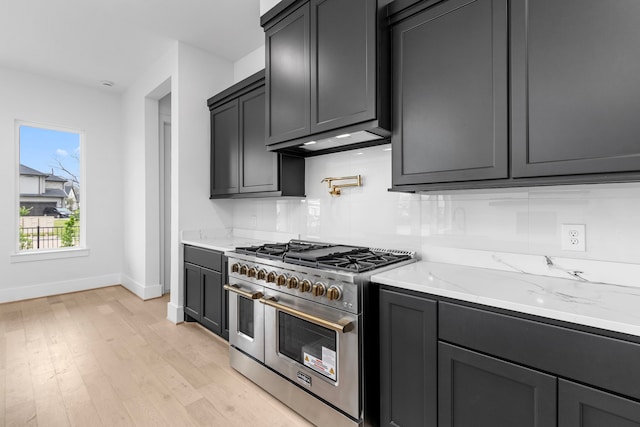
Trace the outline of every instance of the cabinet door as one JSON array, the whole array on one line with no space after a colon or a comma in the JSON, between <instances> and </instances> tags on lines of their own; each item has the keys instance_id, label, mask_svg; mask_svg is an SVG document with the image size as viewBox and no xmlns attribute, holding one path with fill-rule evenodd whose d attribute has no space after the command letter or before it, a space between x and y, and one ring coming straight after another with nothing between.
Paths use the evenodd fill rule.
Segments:
<instances>
[{"instance_id":1,"label":"cabinet door","mask_svg":"<svg viewBox=\"0 0 640 427\"><path fill-rule=\"evenodd\" d=\"M633 171L640 171L640 121L638 115L640 106L640 2L633 0L602 1L598 0L515 0L511 2L512 142L513 177L523 177Z\"/></svg>"},{"instance_id":2,"label":"cabinet door","mask_svg":"<svg viewBox=\"0 0 640 427\"><path fill-rule=\"evenodd\" d=\"M185 314L196 320L200 322L202 313L202 287L200 267L195 266L184 262L184 278L185 300Z\"/></svg>"},{"instance_id":3,"label":"cabinet door","mask_svg":"<svg viewBox=\"0 0 640 427\"><path fill-rule=\"evenodd\" d=\"M395 25L392 30L393 82L393 119L394 127L392 137L393 185L401 185L506 178L508 173L507 24L507 0L449 0L438 4Z\"/></svg>"},{"instance_id":4,"label":"cabinet door","mask_svg":"<svg viewBox=\"0 0 640 427\"><path fill-rule=\"evenodd\" d=\"M376 0L311 0L311 132L315 133L364 121L374 119L376 114L375 86L376 82Z\"/></svg>"},{"instance_id":5,"label":"cabinet door","mask_svg":"<svg viewBox=\"0 0 640 427\"><path fill-rule=\"evenodd\" d=\"M559 380L558 411L559 427L640 427L640 403L598 390L564 380Z\"/></svg>"},{"instance_id":6,"label":"cabinet door","mask_svg":"<svg viewBox=\"0 0 640 427\"><path fill-rule=\"evenodd\" d=\"M441 342L439 346L439 384L438 392L439 427L445 427L552 427L556 426L556 378L543 373Z\"/></svg>"},{"instance_id":7,"label":"cabinet door","mask_svg":"<svg viewBox=\"0 0 640 427\"><path fill-rule=\"evenodd\" d=\"M202 314L201 323L213 332L220 335L222 331L222 298L223 294L222 281L222 274L205 268L201 268L202 282Z\"/></svg>"},{"instance_id":8,"label":"cabinet door","mask_svg":"<svg viewBox=\"0 0 640 427\"><path fill-rule=\"evenodd\" d=\"M267 103L266 122L267 144L272 144L308 135L310 130L310 92L309 13L309 7L308 2L265 32L266 66L266 87Z\"/></svg>"},{"instance_id":9,"label":"cabinet door","mask_svg":"<svg viewBox=\"0 0 640 427\"><path fill-rule=\"evenodd\" d=\"M436 302L429 300L382 289L380 293L379 305L380 309L380 358L381 386L380 419L381 425L392 426L435 426L437 421L437 315Z\"/></svg>"},{"instance_id":10,"label":"cabinet door","mask_svg":"<svg viewBox=\"0 0 640 427\"><path fill-rule=\"evenodd\" d=\"M239 142L238 109L238 100L233 100L211 111L211 195L229 194L238 193L238 168L239 164L238 149Z\"/></svg>"},{"instance_id":11,"label":"cabinet door","mask_svg":"<svg viewBox=\"0 0 640 427\"><path fill-rule=\"evenodd\" d=\"M240 192L250 192L277 191L279 187L278 160L278 154L267 150L265 143L265 88L261 87L239 98L240 120L240 153L241 157L240 168Z\"/></svg>"}]
</instances>

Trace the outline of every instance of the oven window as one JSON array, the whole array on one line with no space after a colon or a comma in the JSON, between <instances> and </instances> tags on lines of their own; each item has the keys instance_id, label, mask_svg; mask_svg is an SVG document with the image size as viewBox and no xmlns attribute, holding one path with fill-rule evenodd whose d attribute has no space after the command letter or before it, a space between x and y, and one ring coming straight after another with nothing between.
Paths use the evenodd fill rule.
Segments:
<instances>
[{"instance_id":1,"label":"oven window","mask_svg":"<svg viewBox=\"0 0 640 427\"><path fill-rule=\"evenodd\" d=\"M331 330L279 311L278 316L278 349L280 353L310 368L326 377L335 381L337 377L336 352L337 346L337 333Z\"/></svg>"},{"instance_id":2,"label":"oven window","mask_svg":"<svg viewBox=\"0 0 640 427\"><path fill-rule=\"evenodd\" d=\"M238 325L238 332L239 332L253 339L254 337L254 301L250 299L241 296L237 296L237 301Z\"/></svg>"}]
</instances>

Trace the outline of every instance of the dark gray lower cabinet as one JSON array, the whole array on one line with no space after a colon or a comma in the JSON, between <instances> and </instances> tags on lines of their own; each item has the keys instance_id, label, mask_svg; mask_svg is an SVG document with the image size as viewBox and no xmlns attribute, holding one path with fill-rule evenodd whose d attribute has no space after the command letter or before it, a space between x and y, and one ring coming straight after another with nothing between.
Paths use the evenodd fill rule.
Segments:
<instances>
[{"instance_id":1,"label":"dark gray lower cabinet","mask_svg":"<svg viewBox=\"0 0 640 427\"><path fill-rule=\"evenodd\" d=\"M474 427L556 427L556 377L485 355L444 343L439 343L439 385L438 389L439 419L439 426Z\"/></svg>"},{"instance_id":2,"label":"dark gray lower cabinet","mask_svg":"<svg viewBox=\"0 0 640 427\"><path fill-rule=\"evenodd\" d=\"M380 293L379 301L380 313L380 347L381 379L380 424L386 426L436 426L437 420L437 313L435 301L382 289Z\"/></svg>"},{"instance_id":3,"label":"dark gray lower cabinet","mask_svg":"<svg viewBox=\"0 0 640 427\"><path fill-rule=\"evenodd\" d=\"M552 324L546 320L462 302L458 303L435 296L380 286L379 292L380 394L380 424L386 426L493 427L640 427L640 339L609 335L579 328L570 324Z\"/></svg>"},{"instance_id":4,"label":"dark gray lower cabinet","mask_svg":"<svg viewBox=\"0 0 640 427\"><path fill-rule=\"evenodd\" d=\"M634 401L589 387L560 379L558 388L559 406L558 418L560 427L640 427L640 402Z\"/></svg>"},{"instance_id":5,"label":"dark gray lower cabinet","mask_svg":"<svg viewBox=\"0 0 640 427\"><path fill-rule=\"evenodd\" d=\"M226 291L222 288L225 276L225 256L220 252L185 245L184 260L185 315L187 316L186 320L196 321L223 338L228 339L228 326L226 304Z\"/></svg>"}]
</instances>

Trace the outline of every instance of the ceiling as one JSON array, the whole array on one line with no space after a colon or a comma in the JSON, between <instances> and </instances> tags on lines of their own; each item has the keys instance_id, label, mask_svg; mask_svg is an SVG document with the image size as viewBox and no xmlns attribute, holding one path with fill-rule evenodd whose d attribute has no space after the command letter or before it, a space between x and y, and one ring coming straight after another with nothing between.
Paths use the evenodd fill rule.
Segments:
<instances>
[{"instance_id":1,"label":"ceiling","mask_svg":"<svg viewBox=\"0 0 640 427\"><path fill-rule=\"evenodd\" d=\"M116 83L110 90L120 92L126 88L157 59L165 53L176 40L192 45L233 62L253 51L264 43L264 33L259 24L261 0L0 0L0 66L49 76L78 84L100 87L103 79Z\"/></svg>"}]
</instances>

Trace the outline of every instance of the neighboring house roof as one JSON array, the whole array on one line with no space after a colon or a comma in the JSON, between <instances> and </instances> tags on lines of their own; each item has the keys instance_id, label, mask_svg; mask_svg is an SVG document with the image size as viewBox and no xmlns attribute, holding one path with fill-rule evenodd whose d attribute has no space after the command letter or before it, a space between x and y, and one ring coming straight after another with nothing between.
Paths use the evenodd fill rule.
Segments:
<instances>
[{"instance_id":1,"label":"neighboring house roof","mask_svg":"<svg viewBox=\"0 0 640 427\"><path fill-rule=\"evenodd\" d=\"M54 175L48 175L48 177L44 180L48 181L53 182L66 182L67 180L67 179Z\"/></svg>"},{"instance_id":2,"label":"neighboring house roof","mask_svg":"<svg viewBox=\"0 0 640 427\"><path fill-rule=\"evenodd\" d=\"M48 176L51 174L44 173L29 167L22 164L20 164L20 172L19 170L20 175L44 176Z\"/></svg>"}]
</instances>

